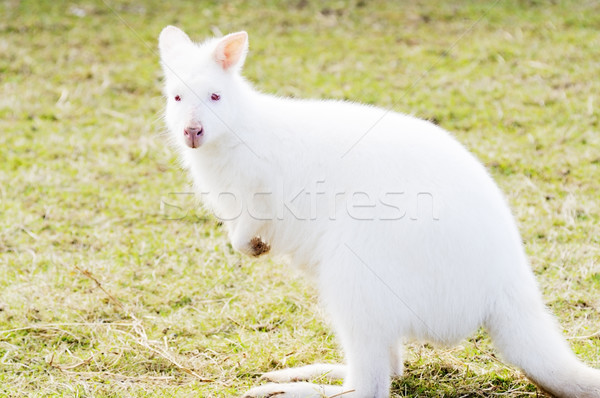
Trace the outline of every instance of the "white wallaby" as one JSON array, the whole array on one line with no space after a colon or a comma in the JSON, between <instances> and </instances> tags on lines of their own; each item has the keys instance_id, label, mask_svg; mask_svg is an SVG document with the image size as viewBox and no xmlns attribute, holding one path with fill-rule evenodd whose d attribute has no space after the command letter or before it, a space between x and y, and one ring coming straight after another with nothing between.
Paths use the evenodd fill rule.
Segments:
<instances>
[{"instance_id":1,"label":"white wallaby","mask_svg":"<svg viewBox=\"0 0 600 398\"><path fill-rule=\"evenodd\" d=\"M279 98L256 91L240 74L248 49L248 37L244 31L196 44L177 27L167 26L160 35L159 48L166 81L166 123L183 164L188 169L201 200L225 223L233 248L244 253L286 255L312 278L345 352L347 366L318 365L272 372L265 377L276 382L251 389L246 396L309 397L344 393L343 397L380 398L389 396L390 376L402 374L402 343L409 338L443 344L455 344L483 325L506 360L521 368L527 376L548 393L564 397L600 397L600 371L587 367L575 357L545 306L528 263L516 224L500 191L482 165L446 131L426 121L380 108L344 102ZM321 373L344 378L343 386L321 386L305 381Z\"/></svg>"}]
</instances>

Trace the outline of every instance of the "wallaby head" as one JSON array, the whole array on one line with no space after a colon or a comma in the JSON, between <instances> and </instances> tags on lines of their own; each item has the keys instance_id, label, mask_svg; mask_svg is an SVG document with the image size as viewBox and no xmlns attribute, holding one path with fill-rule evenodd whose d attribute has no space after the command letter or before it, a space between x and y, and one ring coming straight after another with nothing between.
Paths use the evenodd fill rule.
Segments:
<instances>
[{"instance_id":1,"label":"wallaby head","mask_svg":"<svg viewBox=\"0 0 600 398\"><path fill-rule=\"evenodd\" d=\"M248 48L248 37L246 32L232 33L222 38L209 40L201 44L196 44L181 30L173 26L168 26L160 33L159 44L161 62L165 76L165 94L167 98L165 118L167 126L176 144L184 148L199 148L215 142L234 139L230 126L235 123L236 110L240 108L239 102L241 97L242 81L240 74Z\"/></svg>"}]
</instances>

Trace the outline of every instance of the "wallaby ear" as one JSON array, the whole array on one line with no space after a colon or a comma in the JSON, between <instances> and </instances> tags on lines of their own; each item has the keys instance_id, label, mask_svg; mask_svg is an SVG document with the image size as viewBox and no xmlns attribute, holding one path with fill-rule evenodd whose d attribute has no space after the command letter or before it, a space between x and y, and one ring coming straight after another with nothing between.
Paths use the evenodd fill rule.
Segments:
<instances>
[{"instance_id":1,"label":"wallaby ear","mask_svg":"<svg viewBox=\"0 0 600 398\"><path fill-rule=\"evenodd\" d=\"M160 54L163 59L167 56L172 49L182 44L187 43L192 43L192 42L188 35L180 29L174 26L167 26L161 31L159 38L159 48Z\"/></svg>"},{"instance_id":2,"label":"wallaby ear","mask_svg":"<svg viewBox=\"0 0 600 398\"><path fill-rule=\"evenodd\" d=\"M240 31L240 32L229 34L219 40L214 52L214 57L217 63L225 70L242 68L248 49L248 34L244 31Z\"/></svg>"}]
</instances>

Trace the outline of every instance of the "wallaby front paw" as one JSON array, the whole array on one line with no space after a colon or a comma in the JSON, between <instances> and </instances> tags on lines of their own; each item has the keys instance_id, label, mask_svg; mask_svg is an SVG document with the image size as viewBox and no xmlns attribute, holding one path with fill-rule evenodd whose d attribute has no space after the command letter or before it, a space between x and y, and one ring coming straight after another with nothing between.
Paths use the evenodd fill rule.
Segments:
<instances>
[{"instance_id":1,"label":"wallaby front paw","mask_svg":"<svg viewBox=\"0 0 600 398\"><path fill-rule=\"evenodd\" d=\"M257 257L270 251L270 245L263 241L259 236L255 236L255 237L251 239L250 243L251 255Z\"/></svg>"}]
</instances>

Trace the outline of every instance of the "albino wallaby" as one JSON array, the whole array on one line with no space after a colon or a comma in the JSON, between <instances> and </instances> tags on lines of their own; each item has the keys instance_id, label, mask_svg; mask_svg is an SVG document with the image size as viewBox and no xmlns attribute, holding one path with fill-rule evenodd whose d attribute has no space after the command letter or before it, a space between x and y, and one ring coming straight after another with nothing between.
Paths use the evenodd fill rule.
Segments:
<instances>
[{"instance_id":1,"label":"albino wallaby","mask_svg":"<svg viewBox=\"0 0 600 398\"><path fill-rule=\"evenodd\" d=\"M389 397L390 375L402 375L402 344L407 338L447 345L456 343L483 325L506 360L521 368L532 381L551 394L566 397L600 397L600 372L584 365L575 357L543 302L531 270L515 222L501 192L478 160L447 132L432 123L384 109L340 101L302 100L275 97L258 92L240 75L249 45L246 31L196 44L180 29L168 25L159 36L159 48L166 81L166 122L171 136L203 202L223 220L234 248L252 256L267 252L286 255L312 278L344 349L347 365L317 365L272 372L265 377L275 382L247 391L247 397L312 397L345 393L343 397L378 398ZM343 386L318 385L302 381L320 374L344 378Z\"/></svg>"}]
</instances>

